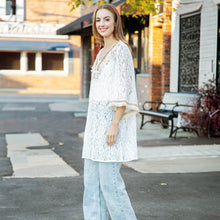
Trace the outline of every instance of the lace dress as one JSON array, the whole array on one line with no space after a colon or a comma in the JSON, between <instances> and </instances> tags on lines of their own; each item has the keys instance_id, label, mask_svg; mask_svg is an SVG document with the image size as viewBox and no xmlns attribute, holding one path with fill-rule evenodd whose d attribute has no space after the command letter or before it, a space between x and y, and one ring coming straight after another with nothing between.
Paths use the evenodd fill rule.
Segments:
<instances>
[{"instance_id":1,"label":"lace dress","mask_svg":"<svg viewBox=\"0 0 220 220\"><path fill-rule=\"evenodd\" d=\"M128 47L123 41L118 41L117 43L100 63L100 52L99 52L92 68L92 76L90 89L88 113L85 131L82 157L96 161L107 162L123 162L137 159L136 121L136 113L138 112L134 70L132 57ZM125 112L119 124L118 134L116 143L112 146L108 146L106 142L106 136L113 119L116 108L120 106L126 106Z\"/></svg>"}]
</instances>

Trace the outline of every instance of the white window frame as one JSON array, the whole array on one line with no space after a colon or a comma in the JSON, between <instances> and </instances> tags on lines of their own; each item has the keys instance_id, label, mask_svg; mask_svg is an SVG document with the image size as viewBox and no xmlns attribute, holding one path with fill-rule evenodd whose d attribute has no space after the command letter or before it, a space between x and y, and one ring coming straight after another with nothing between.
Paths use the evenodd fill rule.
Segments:
<instances>
[{"instance_id":1,"label":"white window frame","mask_svg":"<svg viewBox=\"0 0 220 220\"><path fill-rule=\"evenodd\" d=\"M0 18L4 21L15 21L20 22L24 21L25 17L25 1L23 0L16 0L16 15L6 15L6 0L1 0L0 3Z\"/></svg>"}]
</instances>

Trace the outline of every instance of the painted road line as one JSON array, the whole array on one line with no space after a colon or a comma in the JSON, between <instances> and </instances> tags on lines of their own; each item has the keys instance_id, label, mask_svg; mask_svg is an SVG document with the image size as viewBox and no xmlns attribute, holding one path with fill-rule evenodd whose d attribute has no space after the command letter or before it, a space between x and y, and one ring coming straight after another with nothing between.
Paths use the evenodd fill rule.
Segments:
<instances>
[{"instance_id":1,"label":"painted road line","mask_svg":"<svg viewBox=\"0 0 220 220\"><path fill-rule=\"evenodd\" d=\"M80 101L82 102L76 101L71 101L73 102L65 103L55 103L49 104L49 107L51 111L68 112L85 112L86 114L88 107L88 102L84 101L85 102Z\"/></svg>"},{"instance_id":2,"label":"painted road line","mask_svg":"<svg viewBox=\"0 0 220 220\"><path fill-rule=\"evenodd\" d=\"M36 107L31 105L17 104L6 104L2 109L2 111L32 111L36 110Z\"/></svg>"},{"instance_id":3,"label":"painted road line","mask_svg":"<svg viewBox=\"0 0 220 220\"><path fill-rule=\"evenodd\" d=\"M11 160L14 172L12 177L17 178L25 178L48 177L58 177L77 176L80 174L72 168L55 153L49 149L28 149L28 147L39 146L47 146L50 144L38 133L27 133L25 134L6 134L6 139L8 152L8 156Z\"/></svg>"}]
</instances>

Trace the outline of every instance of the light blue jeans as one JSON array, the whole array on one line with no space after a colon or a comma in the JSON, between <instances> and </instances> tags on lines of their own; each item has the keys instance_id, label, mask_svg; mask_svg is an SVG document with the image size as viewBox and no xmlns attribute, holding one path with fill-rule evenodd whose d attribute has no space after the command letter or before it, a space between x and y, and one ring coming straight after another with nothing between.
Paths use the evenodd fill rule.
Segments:
<instances>
[{"instance_id":1,"label":"light blue jeans","mask_svg":"<svg viewBox=\"0 0 220 220\"><path fill-rule=\"evenodd\" d=\"M86 159L84 161L84 193L83 204L84 220L108 220L110 215L112 220L136 220L136 217L126 190L124 182L120 174L121 163L117 162L99 162Z\"/></svg>"}]
</instances>

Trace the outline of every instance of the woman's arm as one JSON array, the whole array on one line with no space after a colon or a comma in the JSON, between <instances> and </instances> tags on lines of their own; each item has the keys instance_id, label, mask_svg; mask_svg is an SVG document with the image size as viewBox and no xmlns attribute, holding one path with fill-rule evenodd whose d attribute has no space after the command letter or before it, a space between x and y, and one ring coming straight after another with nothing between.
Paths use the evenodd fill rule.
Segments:
<instances>
[{"instance_id":1,"label":"woman's arm","mask_svg":"<svg viewBox=\"0 0 220 220\"><path fill-rule=\"evenodd\" d=\"M107 134L106 139L107 145L111 146L115 144L117 139L118 129L119 123L125 111L126 107L124 106L120 107L117 107L116 110L113 120Z\"/></svg>"}]
</instances>

